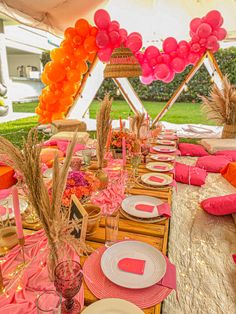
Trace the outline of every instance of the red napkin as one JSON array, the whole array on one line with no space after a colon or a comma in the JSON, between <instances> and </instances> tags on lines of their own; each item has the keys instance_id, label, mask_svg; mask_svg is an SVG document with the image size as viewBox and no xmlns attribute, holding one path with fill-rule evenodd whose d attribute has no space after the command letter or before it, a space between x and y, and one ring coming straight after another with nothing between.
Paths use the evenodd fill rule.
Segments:
<instances>
[{"instance_id":1,"label":"red napkin","mask_svg":"<svg viewBox=\"0 0 236 314\"><path fill-rule=\"evenodd\" d=\"M144 260L135 259L129 258L122 258L118 263L118 267L123 271L133 273L142 275L144 272L145 265L146 261Z\"/></svg>"},{"instance_id":2,"label":"red napkin","mask_svg":"<svg viewBox=\"0 0 236 314\"><path fill-rule=\"evenodd\" d=\"M235 264L236 264L236 254L232 254L232 257Z\"/></svg>"},{"instance_id":3,"label":"red napkin","mask_svg":"<svg viewBox=\"0 0 236 314\"><path fill-rule=\"evenodd\" d=\"M159 215L161 215L167 217L171 217L170 206L168 203L163 203L157 206L157 207Z\"/></svg>"},{"instance_id":4,"label":"red napkin","mask_svg":"<svg viewBox=\"0 0 236 314\"><path fill-rule=\"evenodd\" d=\"M137 204L135 207L135 209L146 212L153 212L153 211L155 207L153 205L141 204Z\"/></svg>"},{"instance_id":5,"label":"red napkin","mask_svg":"<svg viewBox=\"0 0 236 314\"><path fill-rule=\"evenodd\" d=\"M157 284L176 290L176 269L175 265L174 265L166 258L165 257L167 265L166 272L163 278Z\"/></svg>"},{"instance_id":6,"label":"red napkin","mask_svg":"<svg viewBox=\"0 0 236 314\"><path fill-rule=\"evenodd\" d=\"M149 180L155 182L161 183L165 180L162 178L160 178L155 176L151 176L150 175Z\"/></svg>"},{"instance_id":7,"label":"red napkin","mask_svg":"<svg viewBox=\"0 0 236 314\"><path fill-rule=\"evenodd\" d=\"M159 169L164 170L166 169L166 166L159 166L158 165L154 166L155 169Z\"/></svg>"},{"instance_id":8,"label":"red napkin","mask_svg":"<svg viewBox=\"0 0 236 314\"><path fill-rule=\"evenodd\" d=\"M170 152L170 150L169 149L161 148L159 149L163 152Z\"/></svg>"}]
</instances>

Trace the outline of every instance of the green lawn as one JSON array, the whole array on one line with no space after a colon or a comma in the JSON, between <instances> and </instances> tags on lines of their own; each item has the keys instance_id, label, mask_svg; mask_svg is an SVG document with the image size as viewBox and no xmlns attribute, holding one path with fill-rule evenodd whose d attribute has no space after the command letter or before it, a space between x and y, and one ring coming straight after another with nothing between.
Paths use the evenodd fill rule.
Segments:
<instances>
[{"instance_id":1,"label":"green lawn","mask_svg":"<svg viewBox=\"0 0 236 314\"><path fill-rule=\"evenodd\" d=\"M165 116L163 120L174 123L191 123L214 124L208 121L207 121L205 116L201 112L200 108L200 104L186 103L175 103L173 106ZM22 137L25 137L30 129L37 124L37 117L32 117L6 123L0 123L0 134L11 140L14 144L21 144L22 140ZM112 111L112 119L118 119L119 117L126 118L132 113L127 103L124 101L117 100L113 102ZM148 112L153 119L163 107L165 103L159 103L144 101L143 103ZM35 107L37 106L37 102L32 102L28 103L15 103L13 107L15 112L34 112ZM99 101L94 101L90 108L90 114L91 118L95 118L97 110L99 106Z\"/></svg>"}]
</instances>

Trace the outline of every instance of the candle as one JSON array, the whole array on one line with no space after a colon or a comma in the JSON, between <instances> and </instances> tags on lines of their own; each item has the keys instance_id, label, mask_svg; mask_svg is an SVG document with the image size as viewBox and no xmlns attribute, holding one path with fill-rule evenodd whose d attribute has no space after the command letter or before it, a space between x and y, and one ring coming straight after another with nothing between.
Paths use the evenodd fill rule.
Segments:
<instances>
[{"instance_id":1,"label":"candle","mask_svg":"<svg viewBox=\"0 0 236 314\"><path fill-rule=\"evenodd\" d=\"M123 163L123 167L127 166L126 165L126 142L125 137L122 137L122 151Z\"/></svg>"},{"instance_id":2,"label":"candle","mask_svg":"<svg viewBox=\"0 0 236 314\"><path fill-rule=\"evenodd\" d=\"M112 137L112 125L111 125L109 130L106 146L106 151L108 152L110 148L111 141Z\"/></svg>"},{"instance_id":3,"label":"candle","mask_svg":"<svg viewBox=\"0 0 236 314\"><path fill-rule=\"evenodd\" d=\"M4 290L3 277L2 273L1 264L0 262L0 292L1 294Z\"/></svg>"},{"instance_id":4,"label":"candle","mask_svg":"<svg viewBox=\"0 0 236 314\"><path fill-rule=\"evenodd\" d=\"M123 130L123 126L121 116L119 120L120 122L120 131L122 131Z\"/></svg>"},{"instance_id":5,"label":"candle","mask_svg":"<svg viewBox=\"0 0 236 314\"><path fill-rule=\"evenodd\" d=\"M13 205L15 217L16 226L18 239L23 239L24 237L22 225L22 223L20 209L19 199L17 187L16 189L15 185L12 189Z\"/></svg>"}]
</instances>

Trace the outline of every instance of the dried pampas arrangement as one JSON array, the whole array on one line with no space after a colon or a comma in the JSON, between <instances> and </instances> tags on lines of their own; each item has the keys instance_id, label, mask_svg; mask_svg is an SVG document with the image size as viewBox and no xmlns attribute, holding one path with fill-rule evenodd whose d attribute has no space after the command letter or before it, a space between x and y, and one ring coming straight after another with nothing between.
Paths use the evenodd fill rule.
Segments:
<instances>
[{"instance_id":1,"label":"dried pampas arrangement","mask_svg":"<svg viewBox=\"0 0 236 314\"><path fill-rule=\"evenodd\" d=\"M61 205L62 198L64 191L70 164L73 153L73 149L76 143L76 134L68 148L68 150L63 165L59 167L59 159L56 154L55 157L53 167L52 190L52 194L50 198L48 190L44 182L41 169L40 155L42 147L38 140L38 135L36 129L32 129L29 133L27 138L23 145L23 149L21 151L5 138L0 137L0 154L4 154L9 157L8 164L21 173L27 189L26 193L40 220L46 234L50 251L50 262L49 269L52 276L55 267L61 256L68 254L66 249L74 249L78 254L81 247L81 243L71 233L76 227L77 231L81 225L80 221L70 220L70 211L63 211Z\"/></svg>"},{"instance_id":2,"label":"dried pampas arrangement","mask_svg":"<svg viewBox=\"0 0 236 314\"><path fill-rule=\"evenodd\" d=\"M108 135L111 126L111 122L110 115L113 98L110 98L109 94L106 94L102 102L99 110L97 114L97 151L98 167L101 169L103 166L105 151Z\"/></svg>"},{"instance_id":3,"label":"dried pampas arrangement","mask_svg":"<svg viewBox=\"0 0 236 314\"><path fill-rule=\"evenodd\" d=\"M144 123L145 117L145 113L141 113L139 112L132 118L131 123L131 131L136 134L137 139L140 139L140 132L141 128Z\"/></svg>"},{"instance_id":4,"label":"dried pampas arrangement","mask_svg":"<svg viewBox=\"0 0 236 314\"><path fill-rule=\"evenodd\" d=\"M209 97L200 96L203 102L201 109L206 114L208 119L213 121L220 125L224 125L222 137L225 138L236 138L236 88L230 84L229 80L225 75L222 82L222 89L219 89L215 83Z\"/></svg>"}]
</instances>

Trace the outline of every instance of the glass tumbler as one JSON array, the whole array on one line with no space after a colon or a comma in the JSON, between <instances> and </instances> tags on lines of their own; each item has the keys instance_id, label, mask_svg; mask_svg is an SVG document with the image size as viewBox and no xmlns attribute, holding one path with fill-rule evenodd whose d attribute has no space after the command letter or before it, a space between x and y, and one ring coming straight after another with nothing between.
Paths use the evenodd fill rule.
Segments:
<instances>
[{"instance_id":1,"label":"glass tumbler","mask_svg":"<svg viewBox=\"0 0 236 314\"><path fill-rule=\"evenodd\" d=\"M118 239L119 220L119 211L118 209L114 211L114 212L106 214L105 221L105 246L108 247L115 243Z\"/></svg>"},{"instance_id":2,"label":"glass tumbler","mask_svg":"<svg viewBox=\"0 0 236 314\"><path fill-rule=\"evenodd\" d=\"M48 290L39 295L36 301L37 313L40 314L61 314L61 307L62 299L61 295L57 292L53 290Z\"/></svg>"}]
</instances>

